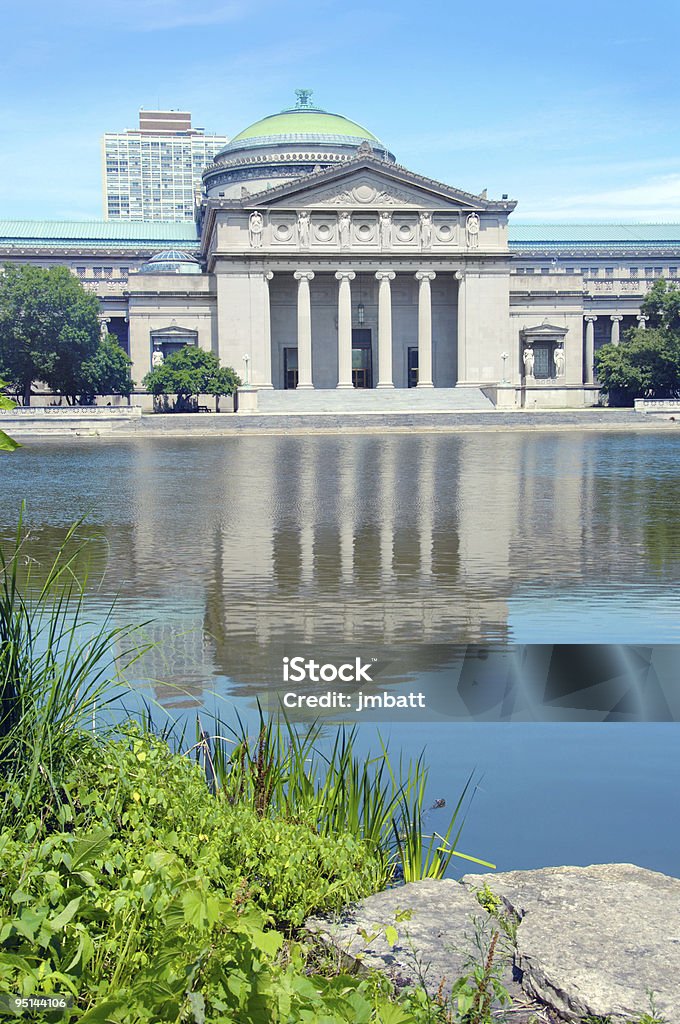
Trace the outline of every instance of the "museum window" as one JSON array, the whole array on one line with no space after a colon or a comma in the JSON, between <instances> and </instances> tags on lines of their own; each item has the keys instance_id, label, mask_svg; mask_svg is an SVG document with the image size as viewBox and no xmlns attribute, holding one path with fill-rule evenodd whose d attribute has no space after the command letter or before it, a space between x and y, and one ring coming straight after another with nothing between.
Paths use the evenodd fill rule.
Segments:
<instances>
[{"instance_id":1,"label":"museum window","mask_svg":"<svg viewBox=\"0 0 680 1024\"><path fill-rule=\"evenodd\" d=\"M541 274L550 274L550 268L548 267L541 267Z\"/></svg>"},{"instance_id":2,"label":"museum window","mask_svg":"<svg viewBox=\"0 0 680 1024\"><path fill-rule=\"evenodd\" d=\"M676 267L670 267L669 270L669 277L673 278L677 278L678 268Z\"/></svg>"},{"instance_id":3,"label":"museum window","mask_svg":"<svg viewBox=\"0 0 680 1024\"><path fill-rule=\"evenodd\" d=\"M606 277L613 277L614 275L614 268L612 267L606 267L605 269L605 273Z\"/></svg>"},{"instance_id":4,"label":"museum window","mask_svg":"<svg viewBox=\"0 0 680 1024\"><path fill-rule=\"evenodd\" d=\"M593 277L597 277L599 274L599 268L597 267L591 267L589 271L590 276Z\"/></svg>"},{"instance_id":5,"label":"museum window","mask_svg":"<svg viewBox=\"0 0 680 1024\"><path fill-rule=\"evenodd\" d=\"M646 267L645 270L645 276L649 278L653 277L653 268L651 267Z\"/></svg>"},{"instance_id":6,"label":"museum window","mask_svg":"<svg viewBox=\"0 0 680 1024\"><path fill-rule=\"evenodd\" d=\"M565 274L573 274L574 272L574 268L572 267L566 267L565 270Z\"/></svg>"},{"instance_id":7,"label":"museum window","mask_svg":"<svg viewBox=\"0 0 680 1024\"><path fill-rule=\"evenodd\" d=\"M638 276L638 268L636 267L630 267L629 269L629 273L630 277L635 278L639 277Z\"/></svg>"},{"instance_id":8,"label":"museum window","mask_svg":"<svg viewBox=\"0 0 680 1024\"><path fill-rule=\"evenodd\" d=\"M534 272L534 268L530 267L527 267L526 270L526 274L533 274Z\"/></svg>"}]
</instances>

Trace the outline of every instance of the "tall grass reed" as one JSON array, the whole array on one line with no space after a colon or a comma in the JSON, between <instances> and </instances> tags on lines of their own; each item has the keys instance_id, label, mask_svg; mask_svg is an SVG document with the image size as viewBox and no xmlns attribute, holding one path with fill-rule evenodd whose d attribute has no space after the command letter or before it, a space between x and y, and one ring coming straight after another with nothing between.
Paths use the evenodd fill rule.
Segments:
<instances>
[{"instance_id":1,"label":"tall grass reed","mask_svg":"<svg viewBox=\"0 0 680 1024\"><path fill-rule=\"evenodd\" d=\"M23 506L13 546L7 554L0 546L0 827L11 817L14 822L25 811L35 811L37 799L63 804L65 796L60 787L60 768L75 755L84 730L95 731L99 713L115 699L113 688L120 679L120 673L139 653L132 627L113 626L111 607L97 623L85 615L85 579L81 571L86 543L78 543L77 533L81 520L70 527L55 557L45 566L30 556Z\"/></svg>"},{"instance_id":2,"label":"tall grass reed","mask_svg":"<svg viewBox=\"0 0 680 1024\"><path fill-rule=\"evenodd\" d=\"M330 836L348 831L366 841L382 861L382 886L399 880L410 881L444 877L454 856L493 868L493 864L457 850L465 815L473 792L473 777L468 777L441 833L426 830L429 813L426 797L428 774L422 753L416 760L393 759L382 739L379 754L360 755L356 727L338 726L326 739L322 725L295 726L282 713L267 719L260 708L256 732L251 737L241 718L233 728L217 719L215 736L209 737L199 722L194 752L203 758L206 772L216 790L233 802L246 802L260 815L307 823L320 834Z\"/></svg>"}]
</instances>

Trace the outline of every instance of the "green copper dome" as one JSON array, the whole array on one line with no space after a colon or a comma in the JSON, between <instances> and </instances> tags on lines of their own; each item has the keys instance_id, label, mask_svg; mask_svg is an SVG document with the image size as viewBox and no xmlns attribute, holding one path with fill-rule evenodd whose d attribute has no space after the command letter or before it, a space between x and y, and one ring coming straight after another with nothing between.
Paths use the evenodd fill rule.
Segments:
<instances>
[{"instance_id":1,"label":"green copper dome","mask_svg":"<svg viewBox=\"0 0 680 1024\"><path fill-rule=\"evenodd\" d=\"M297 102L295 106L259 120L234 136L228 144L215 155L213 162L203 173L203 182L208 197L232 199L255 193L356 158L359 151L369 150L376 159L394 163L394 156L377 137L362 126L344 116L326 111L312 104L310 90L296 90Z\"/></svg>"},{"instance_id":2,"label":"green copper dome","mask_svg":"<svg viewBox=\"0 0 680 1024\"><path fill-rule=\"evenodd\" d=\"M365 142L370 144L377 154L384 158L391 157L383 143L373 134L361 125L341 115L329 112L312 104L310 90L299 89L295 106L259 120L235 135L223 150L217 155L216 160L223 156L230 156L235 153L278 146L323 145L339 146L346 149L355 149Z\"/></svg>"},{"instance_id":3,"label":"green copper dome","mask_svg":"<svg viewBox=\"0 0 680 1024\"><path fill-rule=\"evenodd\" d=\"M357 138L380 144L378 139L371 132L354 122L340 115L331 113L315 107L289 108L277 114L271 115L251 125L231 139L232 143L249 139L277 136L297 136L301 135L320 136L336 136Z\"/></svg>"}]
</instances>

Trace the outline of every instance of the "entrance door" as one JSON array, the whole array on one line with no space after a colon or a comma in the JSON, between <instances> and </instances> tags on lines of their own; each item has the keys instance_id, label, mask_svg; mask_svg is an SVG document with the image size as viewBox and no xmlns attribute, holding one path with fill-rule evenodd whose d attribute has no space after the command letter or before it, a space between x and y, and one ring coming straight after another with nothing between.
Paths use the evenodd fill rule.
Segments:
<instances>
[{"instance_id":1,"label":"entrance door","mask_svg":"<svg viewBox=\"0 0 680 1024\"><path fill-rule=\"evenodd\" d=\"M408 347L408 387L411 388L416 387L418 382L418 347Z\"/></svg>"},{"instance_id":2,"label":"entrance door","mask_svg":"<svg viewBox=\"0 0 680 1024\"><path fill-rule=\"evenodd\" d=\"M295 389L298 384L298 351L297 347L288 347L284 349L284 389Z\"/></svg>"},{"instance_id":3,"label":"entrance door","mask_svg":"<svg viewBox=\"0 0 680 1024\"><path fill-rule=\"evenodd\" d=\"M360 328L352 330L352 383L355 388L369 389L373 387L372 378L372 362L371 329Z\"/></svg>"},{"instance_id":4,"label":"entrance door","mask_svg":"<svg viewBox=\"0 0 680 1024\"><path fill-rule=\"evenodd\" d=\"M533 345L534 357L534 379L547 379L554 376L554 363L552 357L553 347L553 343L547 342L538 342Z\"/></svg>"}]
</instances>

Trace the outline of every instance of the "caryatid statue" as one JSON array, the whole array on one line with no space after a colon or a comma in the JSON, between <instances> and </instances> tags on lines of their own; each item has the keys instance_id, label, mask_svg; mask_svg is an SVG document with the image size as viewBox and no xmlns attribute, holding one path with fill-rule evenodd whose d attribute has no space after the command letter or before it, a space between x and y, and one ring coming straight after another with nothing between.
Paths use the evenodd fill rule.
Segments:
<instances>
[{"instance_id":1,"label":"caryatid statue","mask_svg":"<svg viewBox=\"0 0 680 1024\"><path fill-rule=\"evenodd\" d=\"M250 214L249 223L249 235L251 247L258 248L262 246L262 238L264 223L262 215L257 211Z\"/></svg>"},{"instance_id":2,"label":"caryatid statue","mask_svg":"<svg viewBox=\"0 0 680 1024\"><path fill-rule=\"evenodd\" d=\"M151 362L152 368L158 368L164 364L164 356L159 344L154 344Z\"/></svg>"},{"instance_id":3,"label":"caryatid statue","mask_svg":"<svg viewBox=\"0 0 680 1024\"><path fill-rule=\"evenodd\" d=\"M430 248L432 240L432 214L428 212L422 212L419 217L420 231L420 236L421 248L426 249Z\"/></svg>"},{"instance_id":4,"label":"caryatid statue","mask_svg":"<svg viewBox=\"0 0 680 1024\"><path fill-rule=\"evenodd\" d=\"M560 377L564 376L565 368L565 353L563 347L556 347L553 354L553 358L556 372L556 377Z\"/></svg>"},{"instance_id":5,"label":"caryatid statue","mask_svg":"<svg viewBox=\"0 0 680 1024\"><path fill-rule=\"evenodd\" d=\"M527 377L533 377L534 371L534 350L528 345L523 352L523 360L525 375Z\"/></svg>"},{"instance_id":6,"label":"caryatid statue","mask_svg":"<svg viewBox=\"0 0 680 1024\"><path fill-rule=\"evenodd\" d=\"M392 234L392 228L391 213L385 211L380 213L380 223L379 221L381 248L386 249L391 248Z\"/></svg>"},{"instance_id":7,"label":"caryatid statue","mask_svg":"<svg viewBox=\"0 0 680 1024\"><path fill-rule=\"evenodd\" d=\"M479 240L480 222L479 216L473 212L467 217L466 224L466 242L468 248L477 248Z\"/></svg>"},{"instance_id":8,"label":"caryatid statue","mask_svg":"<svg viewBox=\"0 0 680 1024\"><path fill-rule=\"evenodd\" d=\"M341 247L345 248L349 246L350 242L351 216L349 212L341 212L338 219L339 223L339 231Z\"/></svg>"},{"instance_id":9,"label":"caryatid statue","mask_svg":"<svg viewBox=\"0 0 680 1024\"><path fill-rule=\"evenodd\" d=\"M304 248L308 248L310 243L310 216L308 212L303 211L299 213L298 220L298 235L300 246Z\"/></svg>"}]
</instances>

